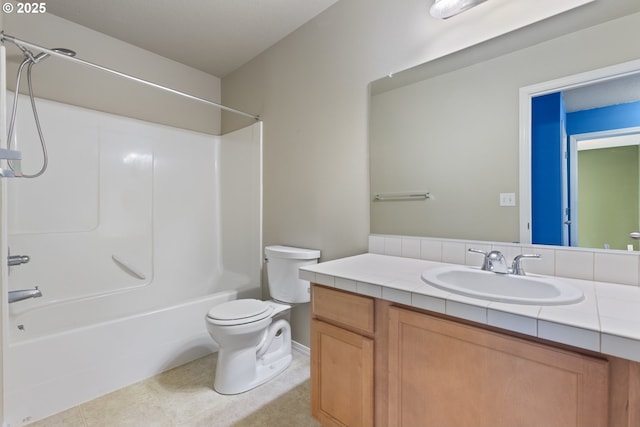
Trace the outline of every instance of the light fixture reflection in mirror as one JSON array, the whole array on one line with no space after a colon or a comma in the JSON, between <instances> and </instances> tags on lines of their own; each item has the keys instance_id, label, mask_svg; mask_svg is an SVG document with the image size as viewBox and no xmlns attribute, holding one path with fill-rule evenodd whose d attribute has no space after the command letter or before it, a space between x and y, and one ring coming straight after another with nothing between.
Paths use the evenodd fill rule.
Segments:
<instances>
[{"instance_id":1,"label":"light fixture reflection in mirror","mask_svg":"<svg viewBox=\"0 0 640 427\"><path fill-rule=\"evenodd\" d=\"M435 18L446 19L461 13L487 0L436 0L430 9L430 14Z\"/></svg>"}]
</instances>

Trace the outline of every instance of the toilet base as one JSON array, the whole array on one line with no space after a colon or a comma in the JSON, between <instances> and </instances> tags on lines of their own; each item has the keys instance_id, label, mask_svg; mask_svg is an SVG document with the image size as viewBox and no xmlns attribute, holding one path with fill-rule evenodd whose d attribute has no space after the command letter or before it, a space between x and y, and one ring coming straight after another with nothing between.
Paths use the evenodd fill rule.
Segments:
<instances>
[{"instance_id":1,"label":"toilet base","mask_svg":"<svg viewBox=\"0 0 640 427\"><path fill-rule=\"evenodd\" d=\"M274 359L269 354L265 355L262 359L255 362L255 349L250 356L253 360L249 364L238 361L243 357L238 358L238 354L234 354L228 359L222 350L219 354L214 383L214 390L219 393L227 395L238 394L248 391L267 382L285 370L292 363L292 356L291 352ZM238 372L238 368L245 368L248 366L255 368L254 372L248 373ZM219 375L218 372L240 373L240 378L236 375L229 376L225 375ZM247 373L250 377L247 381Z\"/></svg>"},{"instance_id":2,"label":"toilet base","mask_svg":"<svg viewBox=\"0 0 640 427\"><path fill-rule=\"evenodd\" d=\"M292 358L291 336L290 325L285 319L279 319L268 327L257 346L245 346L230 348L223 346L219 349L214 385L214 389L221 394L238 394L252 389L270 380L282 372L291 364ZM233 344L241 344L237 340Z\"/></svg>"}]
</instances>

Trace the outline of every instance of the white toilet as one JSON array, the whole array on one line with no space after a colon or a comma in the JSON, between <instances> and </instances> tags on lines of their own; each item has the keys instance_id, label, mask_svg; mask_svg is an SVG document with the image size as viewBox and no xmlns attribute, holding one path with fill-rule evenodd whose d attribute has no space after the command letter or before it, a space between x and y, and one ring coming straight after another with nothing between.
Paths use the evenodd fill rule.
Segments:
<instances>
[{"instance_id":1,"label":"white toilet","mask_svg":"<svg viewBox=\"0 0 640 427\"><path fill-rule=\"evenodd\" d=\"M206 324L209 333L219 346L219 350L214 385L214 389L221 394L238 394L249 390L268 381L286 369L291 362L291 331L288 319L291 304L310 302L309 282L298 278L298 268L318 262L321 251L283 246L267 246L265 252L269 289L272 300L240 299L223 303L212 308L206 316Z\"/></svg>"}]
</instances>

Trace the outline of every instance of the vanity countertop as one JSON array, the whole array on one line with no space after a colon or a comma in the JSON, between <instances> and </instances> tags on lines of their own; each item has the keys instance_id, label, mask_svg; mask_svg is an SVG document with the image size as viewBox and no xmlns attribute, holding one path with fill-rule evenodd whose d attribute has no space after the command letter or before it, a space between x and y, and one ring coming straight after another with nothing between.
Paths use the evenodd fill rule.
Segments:
<instances>
[{"instance_id":1,"label":"vanity countertop","mask_svg":"<svg viewBox=\"0 0 640 427\"><path fill-rule=\"evenodd\" d=\"M576 304L553 306L542 306L502 303L466 297L441 290L423 282L420 276L424 270L448 265L444 263L410 258L368 253L306 266L300 268L300 278L319 284L399 303L472 321L585 349L640 362L640 287L635 286L557 277L557 279L571 284L583 291L586 299Z\"/></svg>"}]
</instances>

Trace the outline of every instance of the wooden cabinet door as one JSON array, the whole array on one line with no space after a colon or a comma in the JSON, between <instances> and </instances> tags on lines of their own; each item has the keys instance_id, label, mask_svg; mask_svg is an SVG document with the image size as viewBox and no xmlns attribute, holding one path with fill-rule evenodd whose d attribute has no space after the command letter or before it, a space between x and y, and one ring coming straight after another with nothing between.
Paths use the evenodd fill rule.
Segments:
<instances>
[{"instance_id":1,"label":"wooden cabinet door","mask_svg":"<svg viewBox=\"0 0 640 427\"><path fill-rule=\"evenodd\" d=\"M373 401L374 397L373 380L373 340L360 335L312 318L311 325L311 413L324 426L343 426L364 427L373 426Z\"/></svg>"},{"instance_id":2,"label":"wooden cabinet door","mask_svg":"<svg viewBox=\"0 0 640 427\"><path fill-rule=\"evenodd\" d=\"M606 361L435 317L394 307L389 312L389 426L454 427L460 426L489 427L535 427L606 426L608 401L608 365Z\"/></svg>"}]
</instances>

